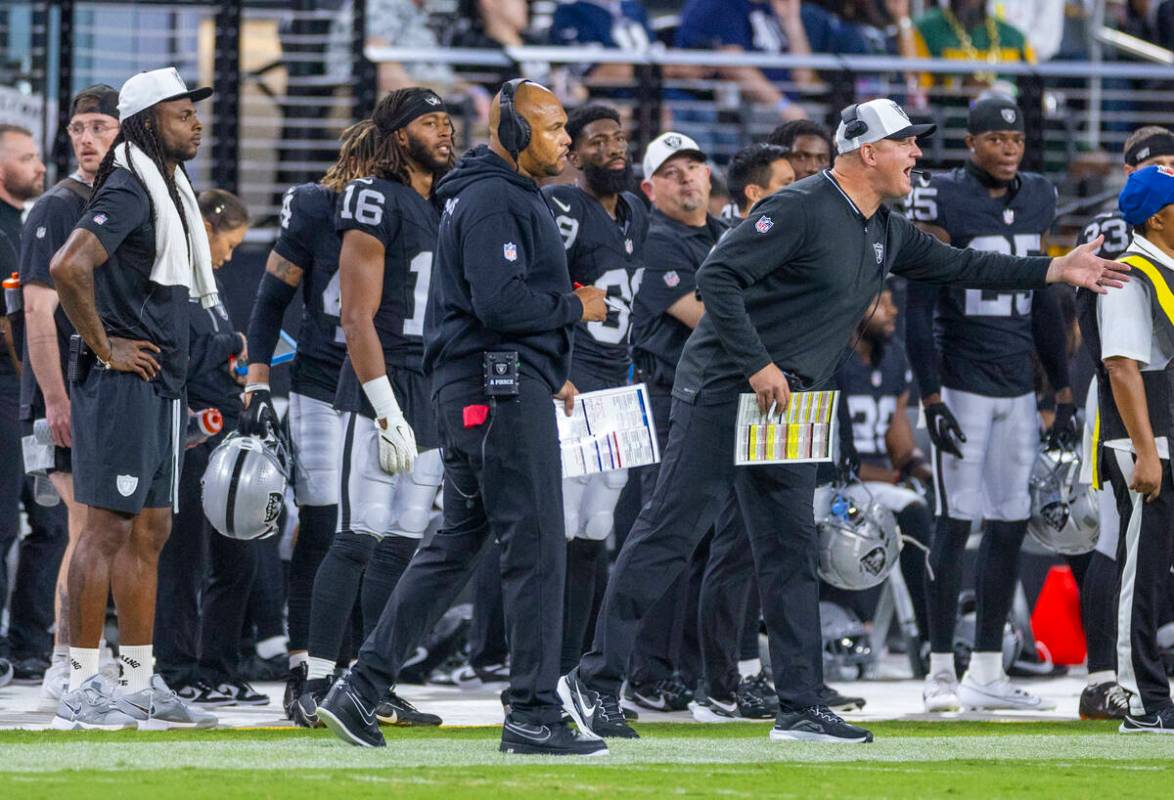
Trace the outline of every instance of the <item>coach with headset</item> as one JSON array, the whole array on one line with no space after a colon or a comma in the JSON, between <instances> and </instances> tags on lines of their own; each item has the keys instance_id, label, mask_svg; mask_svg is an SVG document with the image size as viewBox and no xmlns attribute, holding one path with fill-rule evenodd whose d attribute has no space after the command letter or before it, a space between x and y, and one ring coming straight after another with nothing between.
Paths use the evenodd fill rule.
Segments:
<instances>
[{"instance_id":1,"label":"coach with headset","mask_svg":"<svg viewBox=\"0 0 1174 800\"><path fill-rule=\"evenodd\" d=\"M549 89L517 79L504 85L490 108L490 144L471 151L437 186L437 201L443 204L424 329L426 371L431 374L445 468L443 528L414 556L348 677L336 684L319 708L320 717L341 739L360 746L385 744L372 713L410 654L461 590L491 537L500 543L502 581L511 657L509 708L500 746L504 752L559 755L607 752L602 741L580 736L563 723L557 694L565 564L560 455L554 396L571 412L576 389L568 380L574 323L605 320L604 292L591 286L572 290L560 232L536 181L563 172L570 143L564 109Z\"/></svg>"}]
</instances>

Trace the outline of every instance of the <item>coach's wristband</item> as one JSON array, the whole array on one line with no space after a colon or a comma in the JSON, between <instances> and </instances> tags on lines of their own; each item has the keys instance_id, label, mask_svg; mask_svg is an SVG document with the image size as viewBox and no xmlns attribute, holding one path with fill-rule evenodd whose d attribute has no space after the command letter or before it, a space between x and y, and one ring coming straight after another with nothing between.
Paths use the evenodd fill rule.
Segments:
<instances>
[{"instance_id":1,"label":"coach's wristband","mask_svg":"<svg viewBox=\"0 0 1174 800\"><path fill-rule=\"evenodd\" d=\"M376 419L389 419L403 416L387 376L383 375L362 384L363 390L375 413Z\"/></svg>"}]
</instances>

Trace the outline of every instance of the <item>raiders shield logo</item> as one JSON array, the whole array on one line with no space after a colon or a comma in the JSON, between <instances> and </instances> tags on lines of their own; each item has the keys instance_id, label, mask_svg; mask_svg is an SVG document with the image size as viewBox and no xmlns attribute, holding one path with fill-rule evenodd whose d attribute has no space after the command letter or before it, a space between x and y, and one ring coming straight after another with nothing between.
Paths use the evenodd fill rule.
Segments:
<instances>
[{"instance_id":1,"label":"raiders shield logo","mask_svg":"<svg viewBox=\"0 0 1174 800\"><path fill-rule=\"evenodd\" d=\"M861 557L860 562L862 570L868 574L875 577L881 574L885 564L885 550L881 547L876 547Z\"/></svg>"},{"instance_id":2,"label":"raiders shield logo","mask_svg":"<svg viewBox=\"0 0 1174 800\"><path fill-rule=\"evenodd\" d=\"M518 256L517 245L511 241L503 245L503 257L510 262L515 262Z\"/></svg>"},{"instance_id":3,"label":"raiders shield logo","mask_svg":"<svg viewBox=\"0 0 1174 800\"><path fill-rule=\"evenodd\" d=\"M1017 115L1015 109L1009 108L1004 108L1000 110L1002 118L1009 124L1015 123Z\"/></svg>"},{"instance_id":4,"label":"raiders shield logo","mask_svg":"<svg viewBox=\"0 0 1174 800\"><path fill-rule=\"evenodd\" d=\"M116 488L120 495L124 497L130 497L135 491L138 485L139 481L138 477L131 475L116 475Z\"/></svg>"},{"instance_id":5,"label":"raiders shield logo","mask_svg":"<svg viewBox=\"0 0 1174 800\"><path fill-rule=\"evenodd\" d=\"M280 493L270 492L267 502L264 521L267 525L271 524L277 520L283 504L283 497Z\"/></svg>"},{"instance_id":6,"label":"raiders shield logo","mask_svg":"<svg viewBox=\"0 0 1174 800\"><path fill-rule=\"evenodd\" d=\"M494 363L494 371L496 375L501 376L506 376L508 369L508 365L504 363Z\"/></svg>"},{"instance_id":7,"label":"raiders shield logo","mask_svg":"<svg viewBox=\"0 0 1174 800\"><path fill-rule=\"evenodd\" d=\"M1008 208L1003 210L1003 214L1002 214L1005 225L1013 225L1015 217L1015 213L1013 209Z\"/></svg>"},{"instance_id":8,"label":"raiders shield logo","mask_svg":"<svg viewBox=\"0 0 1174 800\"><path fill-rule=\"evenodd\" d=\"M682 140L680 136L674 135L670 135L663 140L666 146L674 150L680 148L682 144Z\"/></svg>"},{"instance_id":9,"label":"raiders shield logo","mask_svg":"<svg viewBox=\"0 0 1174 800\"><path fill-rule=\"evenodd\" d=\"M877 265L878 264L882 264L884 257L884 247L883 243L877 242L873 244Z\"/></svg>"},{"instance_id":10,"label":"raiders shield logo","mask_svg":"<svg viewBox=\"0 0 1174 800\"><path fill-rule=\"evenodd\" d=\"M767 233L773 226L773 220L768 216L763 216L759 218L755 224L755 228L758 233L763 234Z\"/></svg>"}]
</instances>

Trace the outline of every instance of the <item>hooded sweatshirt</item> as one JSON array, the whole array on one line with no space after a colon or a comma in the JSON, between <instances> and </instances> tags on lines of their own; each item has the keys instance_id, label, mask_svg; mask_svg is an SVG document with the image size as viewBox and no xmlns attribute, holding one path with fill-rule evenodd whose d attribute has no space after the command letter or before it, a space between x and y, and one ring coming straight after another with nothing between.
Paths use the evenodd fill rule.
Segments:
<instances>
[{"instance_id":1,"label":"hooded sweatshirt","mask_svg":"<svg viewBox=\"0 0 1174 800\"><path fill-rule=\"evenodd\" d=\"M451 382L483 378L483 354L487 351L518 351L522 377L545 381L553 394L563 386L569 374L574 323L582 317L583 306L572 291L563 244L556 221L536 183L512 170L506 161L482 145L469 152L437 186L436 194L443 205L424 332L425 344L424 369L433 376L433 393Z\"/></svg>"}]
</instances>

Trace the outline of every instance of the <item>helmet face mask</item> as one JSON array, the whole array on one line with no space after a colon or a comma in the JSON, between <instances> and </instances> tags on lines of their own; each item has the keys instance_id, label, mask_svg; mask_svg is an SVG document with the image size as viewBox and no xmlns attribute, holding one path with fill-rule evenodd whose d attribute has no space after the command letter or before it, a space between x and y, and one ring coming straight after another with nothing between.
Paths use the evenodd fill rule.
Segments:
<instances>
[{"instance_id":1,"label":"helmet face mask","mask_svg":"<svg viewBox=\"0 0 1174 800\"><path fill-rule=\"evenodd\" d=\"M266 538L276 533L278 520L283 507L291 468L291 461L287 448L278 436L264 438L232 433L213 451L201 482L203 508L206 516L215 529L226 537L242 540Z\"/></svg>"},{"instance_id":2,"label":"helmet face mask","mask_svg":"<svg viewBox=\"0 0 1174 800\"><path fill-rule=\"evenodd\" d=\"M1094 550L1099 534L1099 522L1096 499L1090 486L1079 482L1081 462L1079 454L1072 450L1051 450L1041 448L1033 468L1030 480L1031 514L1028 530L1032 539L1046 550L1064 555L1080 555Z\"/></svg>"}]
</instances>

